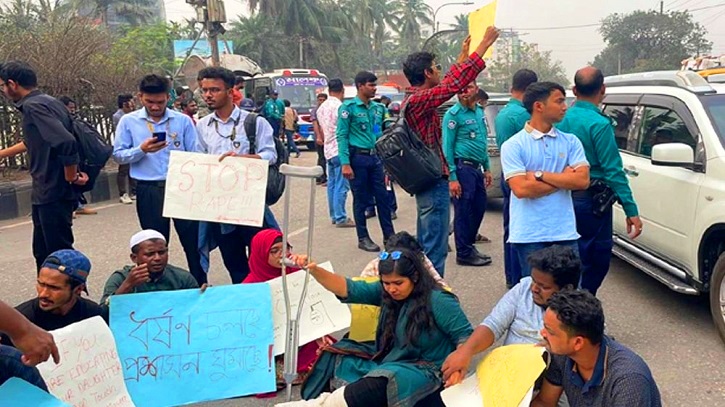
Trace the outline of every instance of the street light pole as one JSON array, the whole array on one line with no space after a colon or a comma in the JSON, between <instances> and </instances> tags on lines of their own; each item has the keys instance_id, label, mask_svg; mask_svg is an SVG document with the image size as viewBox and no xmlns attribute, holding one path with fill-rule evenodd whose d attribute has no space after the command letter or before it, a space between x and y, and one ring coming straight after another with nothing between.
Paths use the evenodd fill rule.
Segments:
<instances>
[{"instance_id":1,"label":"street light pole","mask_svg":"<svg viewBox=\"0 0 725 407\"><path fill-rule=\"evenodd\" d=\"M474 4L474 3L470 1L466 1L464 2L456 2L446 3L438 7L433 13L432 28L434 34L437 31L436 20L437 13L443 8L447 6L454 5L470 5Z\"/></svg>"}]
</instances>

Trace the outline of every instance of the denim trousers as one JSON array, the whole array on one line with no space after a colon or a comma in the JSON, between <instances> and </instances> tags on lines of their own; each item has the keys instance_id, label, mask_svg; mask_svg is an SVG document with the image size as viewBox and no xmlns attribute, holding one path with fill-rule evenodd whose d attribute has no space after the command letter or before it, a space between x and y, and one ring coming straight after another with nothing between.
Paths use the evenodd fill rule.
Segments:
<instances>
[{"instance_id":1,"label":"denim trousers","mask_svg":"<svg viewBox=\"0 0 725 407\"><path fill-rule=\"evenodd\" d=\"M503 198L503 206L502 210L503 214L503 225L504 257L504 268L506 283L508 287L512 287L517 284L522 277L521 267L513 249L512 245L508 243L509 233L510 209L510 201L511 191L502 173L501 180L501 187Z\"/></svg>"},{"instance_id":2,"label":"denim trousers","mask_svg":"<svg viewBox=\"0 0 725 407\"><path fill-rule=\"evenodd\" d=\"M343 177L341 164L338 155L327 160L327 191L328 205L331 221L335 224L341 223L346 221L348 217L346 210L346 203L348 194L350 187L348 180Z\"/></svg>"},{"instance_id":3,"label":"denim trousers","mask_svg":"<svg viewBox=\"0 0 725 407\"><path fill-rule=\"evenodd\" d=\"M587 191L577 191L572 194L578 232L580 236L578 243L579 253L582 265L581 288L588 290L595 295L608 272L612 254L613 242L613 215L611 206L600 216L593 214L593 199Z\"/></svg>"},{"instance_id":4,"label":"denim trousers","mask_svg":"<svg viewBox=\"0 0 725 407\"><path fill-rule=\"evenodd\" d=\"M425 253L441 276L445 275L445 263L448 252L448 243L450 215L450 208L449 185L447 179L441 178L438 182L429 189L421 193L416 194L417 216L417 239L424 249Z\"/></svg>"}]
</instances>

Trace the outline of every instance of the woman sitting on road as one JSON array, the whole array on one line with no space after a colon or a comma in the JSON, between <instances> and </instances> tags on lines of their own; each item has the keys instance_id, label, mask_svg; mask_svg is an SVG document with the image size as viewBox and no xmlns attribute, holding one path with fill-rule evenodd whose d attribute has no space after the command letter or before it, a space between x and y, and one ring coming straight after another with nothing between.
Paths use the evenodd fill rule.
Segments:
<instances>
[{"instance_id":1,"label":"woman sitting on road","mask_svg":"<svg viewBox=\"0 0 725 407\"><path fill-rule=\"evenodd\" d=\"M439 393L443 385L440 369L445 358L471 335L472 329L455 296L440 289L422 263L420 255L408 250L380 253L380 282L353 281L320 268L314 263L307 264L306 256L295 256L298 266L306 266L319 283L347 303L374 305L382 307L375 342L360 343L347 339L325 348L302 389L302 397L307 400L318 397L319 399L288 404L304 406L389 406L393 407L424 406L443 406ZM322 393L336 388L332 394Z\"/></svg>"},{"instance_id":2,"label":"woman sitting on road","mask_svg":"<svg viewBox=\"0 0 725 407\"><path fill-rule=\"evenodd\" d=\"M282 233L274 229L266 229L257 233L252 240L249 261L250 273L241 284L252 283L262 283L280 277L282 273L281 266L283 248L282 239ZM297 369L298 377L292 384L300 384L307 376L318 357L318 352L321 347L335 342L331 337L325 337L299 347ZM286 386L283 377L283 355L276 357L276 376L278 389ZM286 267L287 274L296 272L301 269Z\"/></svg>"}]
</instances>

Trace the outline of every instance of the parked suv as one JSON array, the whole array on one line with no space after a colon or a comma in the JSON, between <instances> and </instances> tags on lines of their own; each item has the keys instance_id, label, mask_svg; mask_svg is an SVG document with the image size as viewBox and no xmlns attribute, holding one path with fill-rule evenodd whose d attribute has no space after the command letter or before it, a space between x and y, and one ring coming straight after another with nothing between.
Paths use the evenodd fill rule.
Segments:
<instances>
[{"instance_id":1,"label":"parked suv","mask_svg":"<svg viewBox=\"0 0 725 407\"><path fill-rule=\"evenodd\" d=\"M607 94L602 105L604 113L612 119L622 159L644 226L642 235L635 240L629 239L626 232L625 214L619 204L614 207L614 254L642 270L675 291L691 295L708 294L712 316L721 337L725 342L725 94L718 94L707 82L694 72L668 71L620 75L606 78Z\"/></svg>"}]
</instances>

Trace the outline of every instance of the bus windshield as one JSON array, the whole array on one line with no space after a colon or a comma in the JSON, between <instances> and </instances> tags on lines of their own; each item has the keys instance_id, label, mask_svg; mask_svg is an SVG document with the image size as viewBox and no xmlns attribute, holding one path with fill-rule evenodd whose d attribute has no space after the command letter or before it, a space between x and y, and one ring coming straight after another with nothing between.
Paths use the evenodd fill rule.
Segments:
<instances>
[{"instance_id":1,"label":"bus windshield","mask_svg":"<svg viewBox=\"0 0 725 407\"><path fill-rule=\"evenodd\" d=\"M279 98L289 100L292 107L299 111L297 113L308 113L310 108L316 106L316 100L317 94L323 92L327 84L327 79L321 76L311 77L302 77L296 76L294 77L280 77L274 79L275 87L279 94Z\"/></svg>"}]
</instances>

